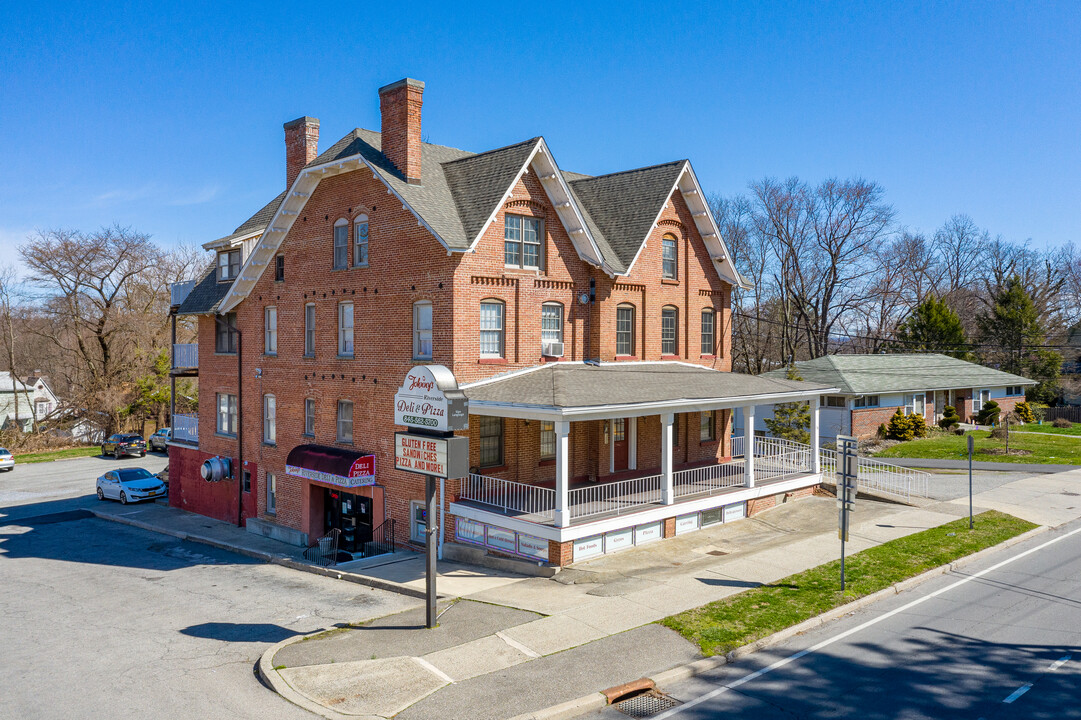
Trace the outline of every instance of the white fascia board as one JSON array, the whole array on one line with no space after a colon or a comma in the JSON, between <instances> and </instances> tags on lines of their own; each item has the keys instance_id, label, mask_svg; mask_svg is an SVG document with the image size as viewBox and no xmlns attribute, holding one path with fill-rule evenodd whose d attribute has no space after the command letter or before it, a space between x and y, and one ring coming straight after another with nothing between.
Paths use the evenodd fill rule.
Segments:
<instances>
[{"instance_id":1,"label":"white fascia board","mask_svg":"<svg viewBox=\"0 0 1081 720\"><path fill-rule=\"evenodd\" d=\"M677 176L676 180L658 211L645 236L641 241L634 258L623 275L629 276L633 268L646 246L649 236L658 225L659 220L665 209L670 198L678 186L689 163L685 161L684 167Z\"/></svg>"},{"instance_id":2,"label":"white fascia board","mask_svg":"<svg viewBox=\"0 0 1081 720\"><path fill-rule=\"evenodd\" d=\"M710 252L711 256L716 260L720 259L720 264L726 265L731 274L729 278L724 277L718 268L718 274L729 283L733 278L743 290L750 290L753 286L745 280L735 267L731 254L724 241L717 223L714 217L690 162L688 161L680 179L687 177L696 193L690 195L691 200L689 202L687 193L683 193L684 200L689 206L695 203L700 204L699 212L706 212L705 216L695 217L695 223L700 233L705 241L702 225L705 224L708 231L714 233L713 237L719 252ZM692 218L694 210L692 206Z\"/></svg>"},{"instance_id":3,"label":"white fascia board","mask_svg":"<svg viewBox=\"0 0 1081 720\"><path fill-rule=\"evenodd\" d=\"M241 236L227 236L202 244L202 249L210 251L228 247L235 247L252 238L261 235L265 228L261 228L250 232Z\"/></svg>"}]
</instances>

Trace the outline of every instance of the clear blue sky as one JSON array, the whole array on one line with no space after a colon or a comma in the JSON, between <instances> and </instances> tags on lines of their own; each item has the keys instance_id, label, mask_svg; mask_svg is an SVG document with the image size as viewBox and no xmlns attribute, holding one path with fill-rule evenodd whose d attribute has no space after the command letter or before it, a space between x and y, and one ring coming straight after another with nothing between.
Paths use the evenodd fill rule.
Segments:
<instances>
[{"instance_id":1,"label":"clear blue sky","mask_svg":"<svg viewBox=\"0 0 1081 720\"><path fill-rule=\"evenodd\" d=\"M595 175L689 156L706 190L732 195L760 177L797 175L807 180L860 175L880 182L905 226L931 232L953 213L964 212L993 233L1043 246L1081 239L1081 2L1055 3L711 3L539 3L518 8L515 3L426 5L421 3L159 3L3 3L0 13L0 262L34 228L90 228L116 222L148 232L163 243L204 242L228 233L284 187L283 122L305 114L321 118L321 149L356 127L379 129L377 87L407 76L426 81L423 133L427 140L478 152L543 134L563 168Z\"/></svg>"}]
</instances>

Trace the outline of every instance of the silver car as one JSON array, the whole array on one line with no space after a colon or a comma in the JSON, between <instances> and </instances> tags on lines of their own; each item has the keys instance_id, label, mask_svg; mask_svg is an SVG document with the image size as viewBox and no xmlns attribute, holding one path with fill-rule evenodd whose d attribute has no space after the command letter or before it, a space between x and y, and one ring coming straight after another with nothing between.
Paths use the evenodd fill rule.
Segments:
<instances>
[{"instance_id":1,"label":"silver car","mask_svg":"<svg viewBox=\"0 0 1081 720\"><path fill-rule=\"evenodd\" d=\"M15 464L13 454L8 450L0 446L0 470L5 471L9 471L13 470Z\"/></svg>"},{"instance_id":2,"label":"silver car","mask_svg":"<svg viewBox=\"0 0 1081 720\"><path fill-rule=\"evenodd\" d=\"M98 500L117 499L123 504L167 496L167 486L162 480L143 468L123 468L115 470L108 471L97 479L96 488Z\"/></svg>"}]
</instances>

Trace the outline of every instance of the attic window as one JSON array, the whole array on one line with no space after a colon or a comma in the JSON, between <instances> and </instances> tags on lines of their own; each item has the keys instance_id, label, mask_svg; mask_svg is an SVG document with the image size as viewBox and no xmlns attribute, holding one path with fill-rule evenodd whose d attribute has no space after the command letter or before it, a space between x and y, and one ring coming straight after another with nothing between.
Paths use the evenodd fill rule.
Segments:
<instances>
[{"instance_id":1,"label":"attic window","mask_svg":"<svg viewBox=\"0 0 1081 720\"><path fill-rule=\"evenodd\" d=\"M543 265L542 239L544 235L543 220L538 218L507 214L505 218L505 265L509 267L517 267L533 269L541 269Z\"/></svg>"},{"instance_id":2,"label":"attic window","mask_svg":"<svg viewBox=\"0 0 1081 720\"><path fill-rule=\"evenodd\" d=\"M240 250L233 250L229 251L223 251L218 253L218 282L230 281L236 278L239 273L241 261L241 254Z\"/></svg>"},{"instance_id":3,"label":"attic window","mask_svg":"<svg viewBox=\"0 0 1081 720\"><path fill-rule=\"evenodd\" d=\"M280 282L284 281L285 267L285 258L281 255L277 255L275 258L275 273L274 277L275 281Z\"/></svg>"}]
</instances>

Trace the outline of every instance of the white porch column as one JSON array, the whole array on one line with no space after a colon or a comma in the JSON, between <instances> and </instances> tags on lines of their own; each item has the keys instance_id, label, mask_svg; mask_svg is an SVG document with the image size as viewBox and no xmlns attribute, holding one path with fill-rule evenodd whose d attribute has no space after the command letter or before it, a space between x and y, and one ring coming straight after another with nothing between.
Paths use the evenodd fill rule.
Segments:
<instances>
[{"instance_id":1,"label":"white porch column","mask_svg":"<svg viewBox=\"0 0 1081 720\"><path fill-rule=\"evenodd\" d=\"M662 483L662 499L665 505L670 505L674 503L673 468L673 432L674 414L670 413L660 414L662 453L661 457Z\"/></svg>"},{"instance_id":2,"label":"white porch column","mask_svg":"<svg viewBox=\"0 0 1081 720\"><path fill-rule=\"evenodd\" d=\"M820 452L820 416L821 398L816 396L811 403L811 414L810 439L812 459L811 460L811 472L816 473L821 473Z\"/></svg>"},{"instance_id":3,"label":"white porch column","mask_svg":"<svg viewBox=\"0 0 1081 720\"><path fill-rule=\"evenodd\" d=\"M744 407L744 464L745 484L747 488L754 487L754 440L755 414L756 406L752 405Z\"/></svg>"},{"instance_id":4,"label":"white porch column","mask_svg":"<svg viewBox=\"0 0 1081 720\"><path fill-rule=\"evenodd\" d=\"M555 517L555 522L558 527L568 527L570 523L569 492L569 421L555 421L554 426L556 438L555 459L556 472Z\"/></svg>"}]
</instances>

